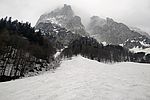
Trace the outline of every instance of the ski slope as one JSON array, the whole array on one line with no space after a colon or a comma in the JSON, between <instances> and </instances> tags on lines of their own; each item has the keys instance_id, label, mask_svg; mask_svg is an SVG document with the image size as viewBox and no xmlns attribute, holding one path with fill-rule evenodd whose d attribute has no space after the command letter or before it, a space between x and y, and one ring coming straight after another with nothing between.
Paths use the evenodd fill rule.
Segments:
<instances>
[{"instance_id":1,"label":"ski slope","mask_svg":"<svg viewBox=\"0 0 150 100\"><path fill-rule=\"evenodd\" d=\"M61 67L57 68L55 72L47 72L41 75L33 77L21 79L13 81L0 83L0 100L150 100L150 65L146 64L128 63L121 63L110 65L112 64L106 64L100 63L96 61L90 60L80 56L76 56L78 57L75 57L71 60L66 60L62 61Z\"/></svg>"}]
</instances>

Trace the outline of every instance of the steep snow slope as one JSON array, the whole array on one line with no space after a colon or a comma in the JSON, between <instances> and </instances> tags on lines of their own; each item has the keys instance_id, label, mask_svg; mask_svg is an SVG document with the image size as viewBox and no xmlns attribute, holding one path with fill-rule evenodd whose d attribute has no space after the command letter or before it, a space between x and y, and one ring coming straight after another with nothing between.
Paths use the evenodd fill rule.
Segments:
<instances>
[{"instance_id":1,"label":"steep snow slope","mask_svg":"<svg viewBox=\"0 0 150 100\"><path fill-rule=\"evenodd\" d=\"M62 62L61 67L58 68L54 73L50 72L45 73L45 74L34 77L27 78L8 82L0 83L0 100L150 100L150 65L146 64L128 63L121 63L110 65L112 64L105 64L94 61L78 56L79 57L75 57L71 60L66 60Z\"/></svg>"}]
</instances>

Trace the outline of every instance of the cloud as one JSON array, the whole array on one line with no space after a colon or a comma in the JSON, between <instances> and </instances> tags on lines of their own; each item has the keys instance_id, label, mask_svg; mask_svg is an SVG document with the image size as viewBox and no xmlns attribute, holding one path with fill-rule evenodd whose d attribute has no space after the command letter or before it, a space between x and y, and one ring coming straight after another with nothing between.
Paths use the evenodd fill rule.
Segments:
<instances>
[{"instance_id":1,"label":"cloud","mask_svg":"<svg viewBox=\"0 0 150 100\"><path fill-rule=\"evenodd\" d=\"M150 33L150 22L149 24L150 16L150 12L149 14L150 8L150 0L0 0L0 17L9 16L13 16L11 17L16 18L24 21L28 21L32 23L32 25L36 25L35 24L38 19L40 15L47 11L50 11L54 9L59 6L63 6L64 2L65 3L72 5L75 10L75 14L76 13L82 17L84 23L87 23L87 19L90 17L88 16L97 15L104 18L105 17L110 17L119 22L122 22L126 24L131 26L135 26L141 28L146 31Z\"/></svg>"}]
</instances>

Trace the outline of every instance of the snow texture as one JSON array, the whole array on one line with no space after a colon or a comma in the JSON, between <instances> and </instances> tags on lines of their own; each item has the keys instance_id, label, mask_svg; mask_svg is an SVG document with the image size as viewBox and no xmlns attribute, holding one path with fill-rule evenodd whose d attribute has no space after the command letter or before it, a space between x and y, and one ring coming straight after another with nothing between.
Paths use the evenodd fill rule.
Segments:
<instances>
[{"instance_id":1,"label":"snow texture","mask_svg":"<svg viewBox=\"0 0 150 100\"><path fill-rule=\"evenodd\" d=\"M133 53L142 52L146 52L144 53L149 54L150 52L150 48L146 48L144 49L137 47L135 47L129 50L135 52Z\"/></svg>"},{"instance_id":2,"label":"snow texture","mask_svg":"<svg viewBox=\"0 0 150 100\"><path fill-rule=\"evenodd\" d=\"M55 58L59 56L61 52L59 51L58 50L54 56L54 58Z\"/></svg>"},{"instance_id":3,"label":"snow texture","mask_svg":"<svg viewBox=\"0 0 150 100\"><path fill-rule=\"evenodd\" d=\"M104 42L102 42L103 46L107 46L107 44L104 40Z\"/></svg>"},{"instance_id":4,"label":"snow texture","mask_svg":"<svg viewBox=\"0 0 150 100\"><path fill-rule=\"evenodd\" d=\"M78 57L75 57L71 60L64 60L61 65L56 71L52 73L51 71L38 76L28 78L20 79L13 81L0 83L0 100L150 100L150 65L146 64L140 64L127 62L127 63L106 64L100 63L96 61L90 60L80 56L76 56Z\"/></svg>"}]
</instances>

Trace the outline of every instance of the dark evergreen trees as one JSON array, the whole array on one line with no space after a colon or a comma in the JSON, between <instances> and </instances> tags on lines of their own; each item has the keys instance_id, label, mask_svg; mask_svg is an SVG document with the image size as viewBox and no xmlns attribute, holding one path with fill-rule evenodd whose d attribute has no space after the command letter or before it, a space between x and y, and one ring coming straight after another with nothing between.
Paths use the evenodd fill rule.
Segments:
<instances>
[{"instance_id":1,"label":"dark evergreen trees","mask_svg":"<svg viewBox=\"0 0 150 100\"><path fill-rule=\"evenodd\" d=\"M71 56L80 54L85 57L90 59L99 61L100 62L122 62L127 61L143 63L150 63L150 54L147 54L147 55L143 52L134 53L129 51L129 50L121 46L117 45L108 45L104 46L103 44L99 43L94 39L89 37L82 37L76 40L69 44L68 48L64 49L62 53L62 56L67 57L73 57Z\"/></svg>"},{"instance_id":2,"label":"dark evergreen trees","mask_svg":"<svg viewBox=\"0 0 150 100\"><path fill-rule=\"evenodd\" d=\"M42 59L47 61L48 62L52 61L54 53L56 52L55 48L53 47L46 37L42 36L40 30L39 32L35 32L34 27L31 27L31 24L27 22L25 23L20 22L17 20L12 21L12 18L10 17L7 17L0 19L0 81L2 81L9 79L18 77L22 76L26 73L33 69L33 67L38 59Z\"/></svg>"},{"instance_id":3,"label":"dark evergreen trees","mask_svg":"<svg viewBox=\"0 0 150 100\"><path fill-rule=\"evenodd\" d=\"M99 44L95 39L88 37L82 37L74 41L63 51L63 55L69 57L73 57L71 56L80 54L85 57L89 58L93 60L97 60L103 62L116 62L127 61L131 60L129 58L130 51L129 50L124 48L120 46L111 45L103 46L103 44Z\"/></svg>"},{"instance_id":4,"label":"dark evergreen trees","mask_svg":"<svg viewBox=\"0 0 150 100\"><path fill-rule=\"evenodd\" d=\"M150 54L147 54L145 57L145 61L146 63L150 63Z\"/></svg>"}]
</instances>

